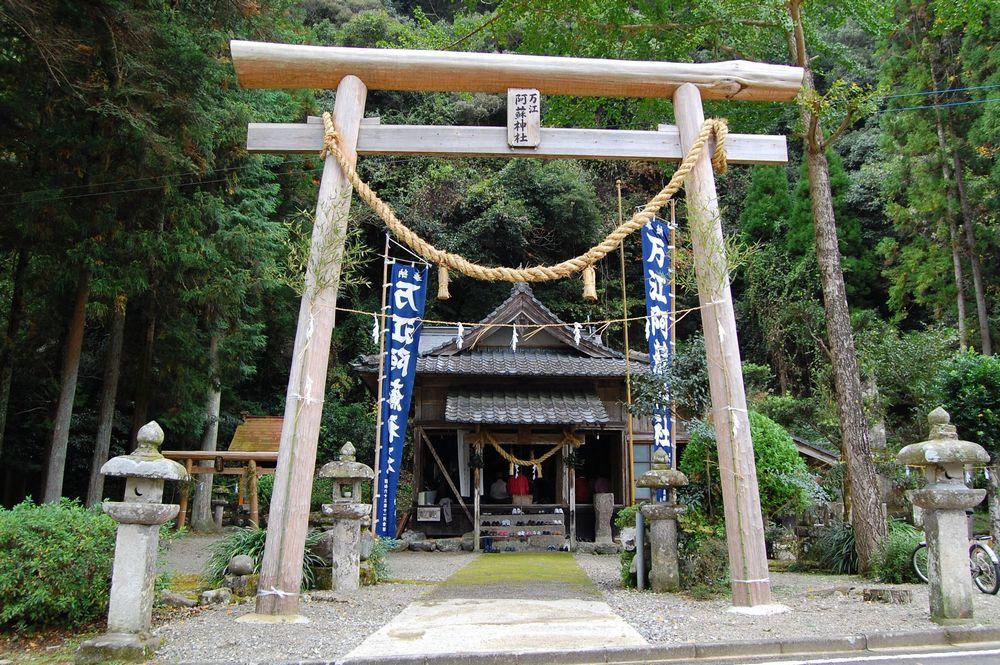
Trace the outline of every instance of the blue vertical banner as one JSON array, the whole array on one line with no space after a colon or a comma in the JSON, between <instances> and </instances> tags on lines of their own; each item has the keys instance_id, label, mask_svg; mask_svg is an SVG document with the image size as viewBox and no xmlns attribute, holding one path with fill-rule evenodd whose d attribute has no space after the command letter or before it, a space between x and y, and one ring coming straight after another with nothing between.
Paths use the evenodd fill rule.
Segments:
<instances>
[{"instance_id":1,"label":"blue vertical banner","mask_svg":"<svg viewBox=\"0 0 1000 665\"><path fill-rule=\"evenodd\" d=\"M392 538L396 536L396 496L415 375L419 344L427 292L427 267L419 268L408 264L394 263L391 270L384 345L385 352L380 401L379 445L380 455L377 483L378 490L375 531L378 536Z\"/></svg>"},{"instance_id":2,"label":"blue vertical banner","mask_svg":"<svg viewBox=\"0 0 1000 665\"><path fill-rule=\"evenodd\" d=\"M652 375L669 379L672 356L672 338L673 308L671 284L671 236L669 224L663 220L655 218L642 228L643 267L647 309L646 330ZM672 465L674 456L673 423L669 383L661 399L654 404L652 419L654 431L654 450L665 450ZM659 501L666 500L665 492L659 491L656 496Z\"/></svg>"}]
</instances>

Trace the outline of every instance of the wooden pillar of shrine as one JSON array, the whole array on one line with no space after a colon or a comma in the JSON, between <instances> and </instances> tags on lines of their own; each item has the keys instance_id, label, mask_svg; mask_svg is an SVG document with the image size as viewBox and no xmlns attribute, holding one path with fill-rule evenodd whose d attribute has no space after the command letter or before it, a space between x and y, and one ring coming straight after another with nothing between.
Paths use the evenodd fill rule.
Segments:
<instances>
[{"instance_id":1,"label":"wooden pillar of shrine","mask_svg":"<svg viewBox=\"0 0 1000 665\"><path fill-rule=\"evenodd\" d=\"M685 181L685 195L705 341L713 417L716 433L734 605L738 607L770 604L771 598L762 517L740 356L725 247L710 151L705 149ZM697 86L687 83L678 87L673 96L676 120L683 150L687 151L698 135L704 120L701 94Z\"/></svg>"}]
</instances>

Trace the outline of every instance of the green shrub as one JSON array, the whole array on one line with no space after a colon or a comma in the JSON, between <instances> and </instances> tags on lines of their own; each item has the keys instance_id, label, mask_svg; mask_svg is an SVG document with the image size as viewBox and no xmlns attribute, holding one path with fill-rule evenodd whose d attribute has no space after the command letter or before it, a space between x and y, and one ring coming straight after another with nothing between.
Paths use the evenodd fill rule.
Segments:
<instances>
[{"instance_id":1,"label":"green shrub","mask_svg":"<svg viewBox=\"0 0 1000 665\"><path fill-rule=\"evenodd\" d=\"M806 546L806 557L820 570L836 574L855 574L858 570L858 559L855 544L855 535L851 526L845 523L837 522L822 528Z\"/></svg>"},{"instance_id":2,"label":"green shrub","mask_svg":"<svg viewBox=\"0 0 1000 665\"><path fill-rule=\"evenodd\" d=\"M621 583L623 588L635 588L636 582L631 572L631 566L637 552L633 550L623 550L620 554L620 575Z\"/></svg>"},{"instance_id":3,"label":"green shrub","mask_svg":"<svg viewBox=\"0 0 1000 665\"><path fill-rule=\"evenodd\" d=\"M728 590L730 581L728 559L728 548L725 540L714 536L686 540L680 551L680 580L682 588L688 590L694 598L705 599L724 593Z\"/></svg>"},{"instance_id":4,"label":"green shrub","mask_svg":"<svg viewBox=\"0 0 1000 665\"><path fill-rule=\"evenodd\" d=\"M819 491L788 432L772 420L752 410L749 414L762 512L766 521L782 514L799 512L807 507ZM687 475L691 484L709 486L713 506L722 506L715 435L714 429L703 423L696 423L691 426L690 440L681 457L679 469Z\"/></svg>"},{"instance_id":5,"label":"green shrub","mask_svg":"<svg viewBox=\"0 0 1000 665\"><path fill-rule=\"evenodd\" d=\"M985 356L971 352L956 354L938 374L934 381L935 394L941 405L948 411L960 437L978 443L988 450L994 458L1000 453L1000 356Z\"/></svg>"},{"instance_id":6,"label":"green shrub","mask_svg":"<svg viewBox=\"0 0 1000 665\"><path fill-rule=\"evenodd\" d=\"M258 509L261 514L265 514L269 511L270 503L274 485L274 474L269 474L258 477Z\"/></svg>"},{"instance_id":7,"label":"green shrub","mask_svg":"<svg viewBox=\"0 0 1000 665\"><path fill-rule=\"evenodd\" d=\"M636 526L636 515L643 504L642 502L624 507L615 515L614 524L619 530Z\"/></svg>"},{"instance_id":8,"label":"green shrub","mask_svg":"<svg viewBox=\"0 0 1000 665\"><path fill-rule=\"evenodd\" d=\"M374 585L389 579L390 573L388 562L388 553L396 541L392 539L375 537L372 542L371 552L366 562L362 562L361 571L361 585Z\"/></svg>"},{"instance_id":9,"label":"green shrub","mask_svg":"<svg viewBox=\"0 0 1000 665\"><path fill-rule=\"evenodd\" d=\"M29 630L50 625L71 626L99 619L106 613L114 554L116 522L98 510L88 510L76 502L64 500L57 504L35 505L28 500L8 510L0 508L0 626L9 626L17 630Z\"/></svg>"},{"instance_id":10,"label":"green shrub","mask_svg":"<svg viewBox=\"0 0 1000 665\"><path fill-rule=\"evenodd\" d=\"M249 526L235 531L210 546L211 555L205 567L205 579L214 585L219 585L223 582L227 567L232 557L243 554L251 557L254 562L253 574L259 574L266 538L266 529ZM310 552L323 535L320 530L310 530L307 535L303 560L303 570L302 589L314 588L315 580L313 568L324 565L322 558Z\"/></svg>"},{"instance_id":11,"label":"green shrub","mask_svg":"<svg viewBox=\"0 0 1000 665\"><path fill-rule=\"evenodd\" d=\"M323 503L331 503L333 483L331 478L314 477L310 500L310 510L315 512L320 510ZM274 487L274 475L262 475L258 480L258 503L260 513L266 513L269 509Z\"/></svg>"},{"instance_id":12,"label":"green shrub","mask_svg":"<svg viewBox=\"0 0 1000 665\"><path fill-rule=\"evenodd\" d=\"M872 572L880 582L891 583L920 582L911 564L912 551L919 545L923 538L923 533L905 522L893 520L890 524L888 537L881 544L873 562Z\"/></svg>"}]
</instances>

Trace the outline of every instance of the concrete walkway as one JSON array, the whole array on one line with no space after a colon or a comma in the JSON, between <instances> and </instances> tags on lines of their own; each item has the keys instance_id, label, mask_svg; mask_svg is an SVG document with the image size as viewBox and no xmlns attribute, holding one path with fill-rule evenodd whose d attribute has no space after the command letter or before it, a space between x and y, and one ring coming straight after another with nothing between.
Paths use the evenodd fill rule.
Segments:
<instances>
[{"instance_id":1,"label":"concrete walkway","mask_svg":"<svg viewBox=\"0 0 1000 665\"><path fill-rule=\"evenodd\" d=\"M376 632L346 657L343 662L393 656L454 654L525 653L558 649L580 649L645 645L646 641L604 602L590 580L569 553L509 553L481 555L454 574L430 594L410 604L388 624Z\"/></svg>"}]
</instances>

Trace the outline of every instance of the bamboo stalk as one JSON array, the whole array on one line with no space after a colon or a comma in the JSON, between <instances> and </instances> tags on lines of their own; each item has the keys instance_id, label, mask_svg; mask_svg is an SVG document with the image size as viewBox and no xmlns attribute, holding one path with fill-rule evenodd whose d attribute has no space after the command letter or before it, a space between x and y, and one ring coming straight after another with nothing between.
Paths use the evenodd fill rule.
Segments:
<instances>
[{"instance_id":1,"label":"bamboo stalk","mask_svg":"<svg viewBox=\"0 0 1000 665\"><path fill-rule=\"evenodd\" d=\"M377 517L377 509L380 487L381 434L382 418L382 395L384 376L385 358L386 314L388 283L388 268L389 236L386 232L383 257L383 279L379 323L379 368L376 395L375 457L374 461L375 477L373 488L371 521L370 528L373 535L375 534Z\"/></svg>"},{"instance_id":2,"label":"bamboo stalk","mask_svg":"<svg viewBox=\"0 0 1000 665\"><path fill-rule=\"evenodd\" d=\"M633 419L631 408L632 404L629 333L625 262L625 248L623 240L620 246L620 261L622 304L623 318L623 329L626 377L627 431L627 472L626 476L628 496L625 500L629 503L634 503L636 490L635 489ZM623 224L622 183L619 178L616 182L619 225Z\"/></svg>"}]
</instances>

